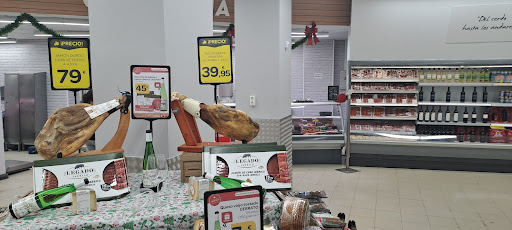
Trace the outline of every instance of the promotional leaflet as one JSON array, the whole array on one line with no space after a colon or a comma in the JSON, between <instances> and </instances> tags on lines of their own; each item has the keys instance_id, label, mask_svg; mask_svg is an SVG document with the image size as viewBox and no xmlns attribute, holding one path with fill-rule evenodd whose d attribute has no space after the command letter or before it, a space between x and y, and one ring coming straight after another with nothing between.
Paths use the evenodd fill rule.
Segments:
<instances>
[{"instance_id":1,"label":"promotional leaflet","mask_svg":"<svg viewBox=\"0 0 512 230\"><path fill-rule=\"evenodd\" d=\"M205 193L205 221L207 230L258 230L263 229L263 207L262 190L261 186L251 186L242 188L228 189L216 191L209 191Z\"/></svg>"},{"instance_id":2,"label":"promotional leaflet","mask_svg":"<svg viewBox=\"0 0 512 230\"><path fill-rule=\"evenodd\" d=\"M199 70L199 84L212 84L216 85L218 84L233 83L232 61L231 42L231 37L228 36L224 37L198 37L198 48Z\"/></svg>"},{"instance_id":3,"label":"promotional leaflet","mask_svg":"<svg viewBox=\"0 0 512 230\"><path fill-rule=\"evenodd\" d=\"M51 83L52 90L82 90L91 88L91 75L89 46L90 42L88 38L49 38L48 43L50 63Z\"/></svg>"},{"instance_id":4,"label":"promotional leaflet","mask_svg":"<svg viewBox=\"0 0 512 230\"><path fill-rule=\"evenodd\" d=\"M170 119L171 115L170 110L170 66L158 66L136 65L131 65L131 86L133 98L132 107L132 119Z\"/></svg>"}]
</instances>

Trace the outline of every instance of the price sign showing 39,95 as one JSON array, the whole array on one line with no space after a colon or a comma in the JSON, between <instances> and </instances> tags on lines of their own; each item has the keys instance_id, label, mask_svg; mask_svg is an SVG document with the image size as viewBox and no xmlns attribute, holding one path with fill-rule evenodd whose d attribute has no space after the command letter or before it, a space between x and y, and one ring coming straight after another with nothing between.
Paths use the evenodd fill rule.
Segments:
<instances>
[{"instance_id":1,"label":"price sign showing 39,95","mask_svg":"<svg viewBox=\"0 0 512 230\"><path fill-rule=\"evenodd\" d=\"M170 110L170 66L165 66L131 65L131 91L133 97L132 108L132 119L170 119L171 115Z\"/></svg>"},{"instance_id":2,"label":"price sign showing 39,95","mask_svg":"<svg viewBox=\"0 0 512 230\"><path fill-rule=\"evenodd\" d=\"M90 58L89 48L90 42L88 38L48 38L48 44L50 61L51 83L52 90L78 90L91 89Z\"/></svg>"},{"instance_id":3,"label":"price sign showing 39,95","mask_svg":"<svg viewBox=\"0 0 512 230\"><path fill-rule=\"evenodd\" d=\"M199 70L199 80L200 84L214 84L212 85L220 84L233 83L232 60L231 44L232 42L231 37L227 36L213 37L198 37L198 48Z\"/></svg>"}]
</instances>

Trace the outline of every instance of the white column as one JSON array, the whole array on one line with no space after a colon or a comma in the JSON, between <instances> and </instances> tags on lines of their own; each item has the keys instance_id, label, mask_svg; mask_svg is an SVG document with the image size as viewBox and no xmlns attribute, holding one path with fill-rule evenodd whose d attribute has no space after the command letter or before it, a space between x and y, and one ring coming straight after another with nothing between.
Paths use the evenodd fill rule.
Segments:
<instances>
[{"instance_id":1,"label":"white column","mask_svg":"<svg viewBox=\"0 0 512 230\"><path fill-rule=\"evenodd\" d=\"M254 118L259 119L281 119L291 114L290 103L291 74L290 69L291 62L290 58L291 50L290 38L291 28L291 0L236 0L235 7L236 47L235 52L236 60L236 74L234 78L236 82L236 99L237 109L244 111ZM249 96L256 96L256 107L249 106Z\"/></svg>"},{"instance_id":2,"label":"white column","mask_svg":"<svg viewBox=\"0 0 512 230\"><path fill-rule=\"evenodd\" d=\"M166 65L164 22L164 4L162 0L141 1L137 0L89 0L89 15L91 39L91 49L92 81L95 103L102 103L120 95L116 87L123 91L130 91L130 66L135 64L156 65ZM145 142L145 130L149 128L149 122L142 120L135 120L131 119L130 127L123 146L126 156L139 157L144 156ZM120 113L116 112L104 121L96 133L96 147L101 148L109 141L117 130ZM159 120L154 122L154 146L156 154L169 154L167 120ZM177 27L182 27L186 20L176 22Z\"/></svg>"},{"instance_id":3,"label":"white column","mask_svg":"<svg viewBox=\"0 0 512 230\"><path fill-rule=\"evenodd\" d=\"M185 1L165 1L163 6L164 10L165 52L167 63L171 68L172 75L171 90L208 104L214 104L213 86L207 85L199 85L198 57L197 50L197 37L202 36L212 36L213 31L213 1L195 0L189 0ZM169 150L171 156L178 155L177 147L185 143L174 118L168 123L169 141ZM201 137L203 142L214 141L214 131L205 123L201 119L196 119Z\"/></svg>"}]
</instances>

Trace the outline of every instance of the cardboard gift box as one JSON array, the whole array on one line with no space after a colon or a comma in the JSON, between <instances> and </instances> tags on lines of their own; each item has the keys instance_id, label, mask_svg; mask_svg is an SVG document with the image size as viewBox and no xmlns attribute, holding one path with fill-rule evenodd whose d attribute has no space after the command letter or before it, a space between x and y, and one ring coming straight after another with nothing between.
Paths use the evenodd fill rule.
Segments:
<instances>
[{"instance_id":1,"label":"cardboard gift box","mask_svg":"<svg viewBox=\"0 0 512 230\"><path fill-rule=\"evenodd\" d=\"M117 198L130 192L127 173L126 161L122 153L111 153L109 154L63 158L46 160L34 161L33 171L34 177L34 191L39 192L45 190L78 182L85 178L89 178L89 183L86 187L94 190L96 194L97 200L108 200ZM72 202L71 194L68 194L53 205L68 204Z\"/></svg>"}]
</instances>

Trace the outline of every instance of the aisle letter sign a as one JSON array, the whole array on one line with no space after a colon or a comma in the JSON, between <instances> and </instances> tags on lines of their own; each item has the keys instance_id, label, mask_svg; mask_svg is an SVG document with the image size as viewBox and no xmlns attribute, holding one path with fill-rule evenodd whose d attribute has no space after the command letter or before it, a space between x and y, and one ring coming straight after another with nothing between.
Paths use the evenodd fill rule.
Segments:
<instances>
[{"instance_id":1,"label":"aisle letter sign a","mask_svg":"<svg viewBox=\"0 0 512 230\"><path fill-rule=\"evenodd\" d=\"M218 37L198 37L198 48L199 70L199 84L210 84L215 85L219 84L232 83L233 79L232 66L231 37L227 36L222 36Z\"/></svg>"},{"instance_id":2,"label":"aisle letter sign a","mask_svg":"<svg viewBox=\"0 0 512 230\"><path fill-rule=\"evenodd\" d=\"M51 83L52 90L82 90L91 88L90 54L89 50L90 42L88 38L49 38L48 41L50 63Z\"/></svg>"}]
</instances>

